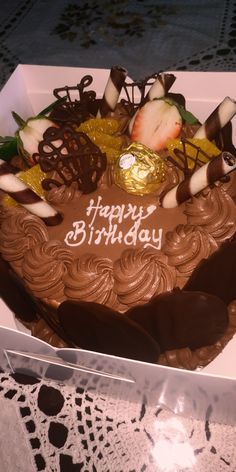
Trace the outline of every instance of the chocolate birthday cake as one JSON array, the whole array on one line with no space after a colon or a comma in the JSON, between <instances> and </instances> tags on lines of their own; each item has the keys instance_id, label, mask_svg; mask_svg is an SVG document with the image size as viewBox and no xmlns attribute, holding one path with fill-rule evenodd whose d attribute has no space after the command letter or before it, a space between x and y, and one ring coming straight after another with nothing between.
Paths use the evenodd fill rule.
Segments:
<instances>
[{"instance_id":1,"label":"chocolate birthday cake","mask_svg":"<svg viewBox=\"0 0 236 472\"><path fill-rule=\"evenodd\" d=\"M21 309L20 317L31 329L33 334L59 346L68 345L168 365L194 369L205 365L215 357L234 334L236 300L234 262L236 246L234 235L236 230L235 185L236 152L231 139L231 120L236 111L235 101L227 97L202 125L186 108L184 96L168 92L176 77L171 74L156 74L142 82L126 84L126 70L113 67L102 99L97 99L95 92L86 90L92 83L92 77L84 77L78 86L54 90L57 101L53 108L23 123L15 116L20 124L16 137L19 157L0 161L1 215L0 241L2 278L1 290L3 298L7 291L6 285L10 286L14 283L32 305L33 316L27 317L27 307ZM71 89L79 92L79 98L73 101L70 96ZM138 103L134 97L135 86L139 91ZM37 131L37 139L32 141L33 131Z\"/></svg>"}]
</instances>

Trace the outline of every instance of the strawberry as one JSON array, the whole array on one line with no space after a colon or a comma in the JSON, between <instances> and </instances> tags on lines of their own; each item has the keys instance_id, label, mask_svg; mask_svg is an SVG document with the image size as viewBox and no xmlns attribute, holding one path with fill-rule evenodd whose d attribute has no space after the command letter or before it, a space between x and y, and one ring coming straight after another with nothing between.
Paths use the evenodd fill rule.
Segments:
<instances>
[{"instance_id":1,"label":"strawberry","mask_svg":"<svg viewBox=\"0 0 236 472\"><path fill-rule=\"evenodd\" d=\"M159 99L157 100L153 100L148 102L136 113L131 133L131 140L141 143L154 150L158 151L166 147L166 143L169 138L174 139L179 136L182 126L182 118L176 106L172 103L164 99Z\"/></svg>"},{"instance_id":2,"label":"strawberry","mask_svg":"<svg viewBox=\"0 0 236 472\"><path fill-rule=\"evenodd\" d=\"M32 158L33 153L38 152L38 146L39 142L43 139L43 134L48 128L52 126L56 126L52 121L45 117L37 116L38 117L31 118L24 122L20 129L16 133L17 138L18 150L21 155L25 158L29 166L33 165L35 164Z\"/></svg>"}]
</instances>

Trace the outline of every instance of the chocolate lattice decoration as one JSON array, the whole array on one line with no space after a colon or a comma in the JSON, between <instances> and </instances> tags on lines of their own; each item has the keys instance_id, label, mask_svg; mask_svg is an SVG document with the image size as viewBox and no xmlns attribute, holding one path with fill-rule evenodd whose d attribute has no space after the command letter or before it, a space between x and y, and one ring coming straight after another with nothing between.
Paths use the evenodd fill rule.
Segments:
<instances>
[{"instance_id":1,"label":"chocolate lattice decoration","mask_svg":"<svg viewBox=\"0 0 236 472\"><path fill-rule=\"evenodd\" d=\"M64 184L69 187L73 182L76 182L79 190L86 194L96 190L97 184L106 168L107 163L106 156L89 138L85 133L78 132L69 126L65 126L61 128L50 127L46 130L43 136L43 140L39 144L38 149L38 153L33 154L34 161L39 164L43 172L56 172L58 178L47 178L42 181L42 185L45 190L49 190L56 185L58 187Z\"/></svg>"},{"instance_id":2,"label":"chocolate lattice decoration","mask_svg":"<svg viewBox=\"0 0 236 472\"><path fill-rule=\"evenodd\" d=\"M207 160L210 160L212 156L208 154L200 147L196 145L186 138L182 137L181 140L182 145L182 149L176 148L173 149L173 153L175 154L176 158L175 160L172 156L167 156L167 160L173 164L178 168L184 173L185 177L192 175L198 168L206 164L206 160L203 157L207 158ZM187 148L186 144L196 151L194 157L187 152ZM189 163L192 162L192 166L190 169Z\"/></svg>"},{"instance_id":3,"label":"chocolate lattice decoration","mask_svg":"<svg viewBox=\"0 0 236 472\"><path fill-rule=\"evenodd\" d=\"M123 87L125 92L126 98L121 98L121 103L129 109L133 109L134 111L144 105L148 98L148 92L149 88L153 85L158 78L162 82L161 76L162 72L157 72L147 77L142 80L139 80L131 82L125 81ZM136 92L137 88L140 94L139 98L135 98ZM173 74L164 74L169 77L174 77ZM174 94L176 97L181 94Z\"/></svg>"},{"instance_id":4,"label":"chocolate lattice decoration","mask_svg":"<svg viewBox=\"0 0 236 472\"><path fill-rule=\"evenodd\" d=\"M147 93L147 87L150 87L155 81L159 75L159 73L155 73L150 76L149 76L142 80L132 81L134 82L127 82L126 80L123 86L126 96L126 98L121 98L121 103L130 108L132 108L136 109L141 106L142 106L145 100L145 97ZM135 93L136 89L138 89L140 93L140 97L137 99L135 99Z\"/></svg>"},{"instance_id":5,"label":"chocolate lattice decoration","mask_svg":"<svg viewBox=\"0 0 236 472\"><path fill-rule=\"evenodd\" d=\"M54 121L58 121L61 123L78 124L92 117L96 117L101 99L96 98L96 92L85 90L92 84L93 80L92 75L86 75L81 79L80 83L75 86L67 86L55 89L53 92L54 96L58 99L64 98L65 100L57 106L52 112L50 116ZM136 109L143 105L147 99L147 90L156 80L160 76L161 72L159 72L151 75L142 80L139 80L130 82L126 80L123 86L125 97L120 100L120 102L131 116L136 110ZM139 97L135 98L137 88L139 91Z\"/></svg>"},{"instance_id":6,"label":"chocolate lattice decoration","mask_svg":"<svg viewBox=\"0 0 236 472\"><path fill-rule=\"evenodd\" d=\"M54 121L58 121L62 123L79 124L92 116L96 116L99 105L100 100L96 99L96 92L89 90L84 90L91 85L93 81L92 76L86 74L76 86L67 86L60 88L55 89L53 92L54 96L58 99L64 98L64 101L57 106L52 112L50 116Z\"/></svg>"}]
</instances>

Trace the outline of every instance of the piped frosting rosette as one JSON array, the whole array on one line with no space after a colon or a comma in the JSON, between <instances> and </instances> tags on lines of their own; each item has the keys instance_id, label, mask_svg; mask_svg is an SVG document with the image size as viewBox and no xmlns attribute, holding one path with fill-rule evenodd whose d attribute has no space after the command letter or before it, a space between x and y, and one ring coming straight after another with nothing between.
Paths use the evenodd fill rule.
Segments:
<instances>
[{"instance_id":1,"label":"piped frosting rosette","mask_svg":"<svg viewBox=\"0 0 236 472\"><path fill-rule=\"evenodd\" d=\"M1 234L0 251L2 254L4 259L9 262L16 271L21 274L21 269L22 261L26 252L31 248L38 244L48 240L48 231L43 221L39 218L30 214L25 209L17 207L17 210L13 208L7 212L8 217L3 220L1 227Z\"/></svg>"},{"instance_id":2,"label":"piped frosting rosette","mask_svg":"<svg viewBox=\"0 0 236 472\"><path fill-rule=\"evenodd\" d=\"M59 187L55 187L50 190L46 192L46 196L47 200L49 203L58 204L66 204L71 202L75 199L78 200L82 194L78 189L78 187L76 183L71 184L73 185L67 186L63 185Z\"/></svg>"},{"instance_id":3,"label":"piped frosting rosette","mask_svg":"<svg viewBox=\"0 0 236 472\"><path fill-rule=\"evenodd\" d=\"M92 254L86 254L75 260L74 260L64 278L65 288L65 294L68 299L81 300L103 304L115 309L119 309L117 297L113 289L114 282L113 273L113 264L111 260L107 258L98 257Z\"/></svg>"},{"instance_id":4,"label":"piped frosting rosette","mask_svg":"<svg viewBox=\"0 0 236 472\"><path fill-rule=\"evenodd\" d=\"M35 246L25 254L24 260L22 266L22 272L25 280L28 286L32 291L34 295L40 299L47 299L61 301L65 300L63 278L67 271L69 266L72 262L73 257L71 251L65 248L65 246L59 241L47 241Z\"/></svg>"},{"instance_id":5,"label":"piped frosting rosette","mask_svg":"<svg viewBox=\"0 0 236 472\"><path fill-rule=\"evenodd\" d=\"M129 307L144 303L154 296L173 289L176 282L176 272L174 268L168 266L168 258L160 251L154 251L150 249L127 249L122 254L121 258L114 263L114 290L117 294L119 301L124 305Z\"/></svg>"},{"instance_id":6,"label":"piped frosting rosette","mask_svg":"<svg viewBox=\"0 0 236 472\"><path fill-rule=\"evenodd\" d=\"M236 230L236 208L234 203L230 196L225 191L221 186L216 186L212 188L208 188L202 192L197 197L193 197L191 201L186 203L185 212L187 216L187 222L192 225L197 226L202 226L217 242L219 244L223 243L225 239L232 237Z\"/></svg>"},{"instance_id":7,"label":"piped frosting rosette","mask_svg":"<svg viewBox=\"0 0 236 472\"><path fill-rule=\"evenodd\" d=\"M174 231L167 232L164 245L162 249L168 258L168 263L172 266L176 268L178 280L177 279L177 284L181 289L195 268L202 259L207 258L215 251L219 248L214 238L210 235L201 227L195 227L191 225L178 225Z\"/></svg>"}]
</instances>

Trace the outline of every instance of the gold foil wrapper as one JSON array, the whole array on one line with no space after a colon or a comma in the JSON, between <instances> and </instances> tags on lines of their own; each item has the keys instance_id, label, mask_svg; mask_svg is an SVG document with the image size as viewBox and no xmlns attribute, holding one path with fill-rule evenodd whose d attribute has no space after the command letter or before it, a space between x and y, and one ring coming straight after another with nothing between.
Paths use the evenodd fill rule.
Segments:
<instances>
[{"instance_id":1,"label":"gold foil wrapper","mask_svg":"<svg viewBox=\"0 0 236 472\"><path fill-rule=\"evenodd\" d=\"M116 162L114 173L114 180L116 184L130 194L143 195L153 193L158 189L160 185L165 179L165 162L159 155L144 145L135 142L130 145L120 156Z\"/></svg>"}]
</instances>

